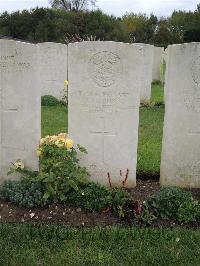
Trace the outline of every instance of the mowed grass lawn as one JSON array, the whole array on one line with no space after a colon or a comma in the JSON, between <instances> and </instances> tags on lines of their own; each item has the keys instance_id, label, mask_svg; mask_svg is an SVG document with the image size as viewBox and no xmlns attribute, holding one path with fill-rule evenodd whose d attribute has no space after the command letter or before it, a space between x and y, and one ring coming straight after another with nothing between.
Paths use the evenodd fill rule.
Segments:
<instances>
[{"instance_id":1,"label":"mowed grass lawn","mask_svg":"<svg viewBox=\"0 0 200 266\"><path fill-rule=\"evenodd\" d=\"M134 228L121 228L117 227L107 228L71 228L62 226L38 225L0 225L0 265L5 266L16 266L20 265L35 266L41 265L64 266L73 265L82 266L87 265L91 266L96 265L151 265L192 265L196 266L199 265L200 251L200 231L185 229L172 229Z\"/></svg>"},{"instance_id":2,"label":"mowed grass lawn","mask_svg":"<svg viewBox=\"0 0 200 266\"><path fill-rule=\"evenodd\" d=\"M155 175L155 174L159 175L160 163L161 152L162 134L163 127L164 109L164 105L149 107L141 107L140 110L139 140L138 147L138 166L137 164L138 173L141 174ZM42 107L42 136L54 134L61 132L65 132L67 128L67 109L62 106L56 106L54 107ZM152 85L152 92L151 103L163 103L163 87L155 84L156 85Z\"/></svg>"}]
</instances>

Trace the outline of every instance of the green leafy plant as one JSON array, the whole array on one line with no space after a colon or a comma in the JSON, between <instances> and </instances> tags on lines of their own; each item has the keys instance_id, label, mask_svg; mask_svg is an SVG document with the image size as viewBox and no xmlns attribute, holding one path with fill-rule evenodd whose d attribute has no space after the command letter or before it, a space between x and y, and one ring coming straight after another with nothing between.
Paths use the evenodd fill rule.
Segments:
<instances>
[{"instance_id":1,"label":"green leafy plant","mask_svg":"<svg viewBox=\"0 0 200 266\"><path fill-rule=\"evenodd\" d=\"M4 199L14 203L20 207L25 207L30 208L38 206L43 206L47 204L48 202L44 200L43 195L43 191L42 187L40 183L29 183L21 181L23 180L18 181L14 181L8 180L10 181L6 181L0 189L0 197Z\"/></svg>"},{"instance_id":2,"label":"green leafy plant","mask_svg":"<svg viewBox=\"0 0 200 266\"><path fill-rule=\"evenodd\" d=\"M153 213L149 208L147 204L145 203L142 204L140 215L136 216L136 221L141 224L147 226L147 225L151 225L156 218L156 217Z\"/></svg>"},{"instance_id":3,"label":"green leafy plant","mask_svg":"<svg viewBox=\"0 0 200 266\"><path fill-rule=\"evenodd\" d=\"M67 148L67 139L61 137L55 137L55 140L51 141L51 139L47 141L41 146L40 151L42 151L40 158L40 171L36 179L39 182L43 183L45 193L44 196L45 199L51 198L55 202L60 201L64 201L66 197L67 192L71 190L78 191L80 186L89 182L88 177L89 175L85 167L81 167L78 163L77 155L77 151L74 147L68 146ZM78 151L86 153L86 151L78 144ZM70 145L70 140L68 138L69 142Z\"/></svg>"},{"instance_id":4,"label":"green leafy plant","mask_svg":"<svg viewBox=\"0 0 200 266\"><path fill-rule=\"evenodd\" d=\"M200 220L200 203L197 201L184 201L186 202L182 202L181 206L179 207L178 214L178 220L182 222L186 222L196 221Z\"/></svg>"},{"instance_id":5,"label":"green leafy plant","mask_svg":"<svg viewBox=\"0 0 200 266\"><path fill-rule=\"evenodd\" d=\"M200 206L199 202L194 200L191 193L181 188L175 187L165 187L167 188L162 188L161 191L151 197L147 200L147 206L151 209L153 210L155 216L158 217L165 219L173 219L177 220L181 222L188 222L197 220L197 219L200 215L199 216L200 210Z\"/></svg>"},{"instance_id":6,"label":"green leafy plant","mask_svg":"<svg viewBox=\"0 0 200 266\"><path fill-rule=\"evenodd\" d=\"M110 207L112 203L112 197L111 193L109 189L101 185L96 183L91 182L81 187L81 189L76 191L72 191L68 194L65 202L66 204L74 207L78 207L91 211L95 211L99 212Z\"/></svg>"},{"instance_id":7,"label":"green leafy plant","mask_svg":"<svg viewBox=\"0 0 200 266\"><path fill-rule=\"evenodd\" d=\"M62 133L56 136L48 136L42 139L41 138L39 149L38 147L37 153L40 158L40 168L39 172L35 172L25 167L23 163L19 160L14 164L9 173L10 174L14 173L18 173L21 175L23 182L28 184L37 183L41 184L42 188L44 194L43 197L45 201L61 202L65 200L67 193L71 190L78 191L79 187L84 184L88 183L88 177L89 175L86 168L80 166L77 158L78 152L86 153L85 149L79 145L75 148L72 140L68 138L67 134Z\"/></svg>"},{"instance_id":8,"label":"green leafy plant","mask_svg":"<svg viewBox=\"0 0 200 266\"><path fill-rule=\"evenodd\" d=\"M112 200L112 208L113 212L117 214L120 217L124 218L125 214L124 213L124 206L130 199L131 198L130 193L129 193L125 190L122 188L115 188L111 190Z\"/></svg>"},{"instance_id":9,"label":"green leafy plant","mask_svg":"<svg viewBox=\"0 0 200 266\"><path fill-rule=\"evenodd\" d=\"M75 207L80 207L87 210L92 211L103 212L112 211L118 215L120 214L119 211L121 209L125 202L130 196L125 190L121 189L111 189L97 183L91 182L87 184L86 184L80 189L77 191L71 191L67 196L66 200L66 204Z\"/></svg>"}]
</instances>

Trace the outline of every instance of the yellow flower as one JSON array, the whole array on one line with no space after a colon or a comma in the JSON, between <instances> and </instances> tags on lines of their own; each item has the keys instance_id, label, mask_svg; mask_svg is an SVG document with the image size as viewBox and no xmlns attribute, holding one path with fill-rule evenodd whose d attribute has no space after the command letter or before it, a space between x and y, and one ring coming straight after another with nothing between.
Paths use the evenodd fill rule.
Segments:
<instances>
[{"instance_id":1,"label":"yellow flower","mask_svg":"<svg viewBox=\"0 0 200 266\"><path fill-rule=\"evenodd\" d=\"M68 86L69 83L68 80L64 80L64 85L67 86Z\"/></svg>"},{"instance_id":2,"label":"yellow flower","mask_svg":"<svg viewBox=\"0 0 200 266\"><path fill-rule=\"evenodd\" d=\"M14 164L15 169L19 169L23 170L25 166L23 162L21 160L17 160Z\"/></svg>"},{"instance_id":3,"label":"yellow flower","mask_svg":"<svg viewBox=\"0 0 200 266\"><path fill-rule=\"evenodd\" d=\"M66 139L68 137L67 133L61 133L57 135L59 136L57 137L60 137Z\"/></svg>"},{"instance_id":4,"label":"yellow flower","mask_svg":"<svg viewBox=\"0 0 200 266\"><path fill-rule=\"evenodd\" d=\"M68 149L72 148L74 144L73 140L69 139L67 139L65 143L65 144Z\"/></svg>"},{"instance_id":5,"label":"yellow flower","mask_svg":"<svg viewBox=\"0 0 200 266\"><path fill-rule=\"evenodd\" d=\"M39 158L42 154L42 150L41 149L37 149L36 153Z\"/></svg>"},{"instance_id":6,"label":"yellow flower","mask_svg":"<svg viewBox=\"0 0 200 266\"><path fill-rule=\"evenodd\" d=\"M58 136L54 135L49 137L49 142L53 143L52 142L54 143L55 142L58 140Z\"/></svg>"},{"instance_id":7,"label":"yellow flower","mask_svg":"<svg viewBox=\"0 0 200 266\"><path fill-rule=\"evenodd\" d=\"M65 143L66 139L63 137L58 137L58 141Z\"/></svg>"},{"instance_id":8,"label":"yellow flower","mask_svg":"<svg viewBox=\"0 0 200 266\"><path fill-rule=\"evenodd\" d=\"M56 142L55 140L55 145L58 147L63 147L64 146L64 142L59 140L57 140Z\"/></svg>"},{"instance_id":9,"label":"yellow flower","mask_svg":"<svg viewBox=\"0 0 200 266\"><path fill-rule=\"evenodd\" d=\"M43 138L40 140L40 145L41 147L44 143L45 145L46 140L47 139Z\"/></svg>"}]
</instances>

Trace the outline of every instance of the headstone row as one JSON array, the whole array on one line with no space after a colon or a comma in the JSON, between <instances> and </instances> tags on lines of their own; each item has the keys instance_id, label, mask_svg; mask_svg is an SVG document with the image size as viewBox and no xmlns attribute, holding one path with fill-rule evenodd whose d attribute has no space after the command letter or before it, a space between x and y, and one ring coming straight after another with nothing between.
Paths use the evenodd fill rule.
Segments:
<instances>
[{"instance_id":1,"label":"headstone row","mask_svg":"<svg viewBox=\"0 0 200 266\"><path fill-rule=\"evenodd\" d=\"M24 160L27 165L35 169L38 167L38 161L35 155L35 150L40 137L40 100L41 92L49 83L53 91L53 86L61 86L60 79L69 79L69 118L69 134L76 142L86 147L89 154L80 159L81 164L87 167L91 174L91 178L103 184L110 183L114 186L134 187L136 182L137 147L138 139L139 107L141 99L141 90L148 86L143 81L146 76L151 83L152 77L152 72L148 70L153 63L153 59L146 59L155 56L154 46L138 44L127 44L112 42L87 42L71 44L67 46L59 44L57 53L53 44L46 44L34 45L15 41L1 40L0 45L1 58L0 65L1 74L0 101L0 180L6 177L6 173L10 164L18 159ZM161 168L161 184L166 185L172 185L192 187L200 187L200 153L199 149L200 139L200 68L200 43L190 43L192 44L174 45L168 47L167 58L167 67L165 88L166 92L166 108ZM149 67L145 69L144 65L149 63ZM56 52L58 57L56 62Z\"/></svg>"},{"instance_id":2,"label":"headstone row","mask_svg":"<svg viewBox=\"0 0 200 266\"><path fill-rule=\"evenodd\" d=\"M68 79L67 74L67 69L68 65L67 60L67 45L56 43L52 43L46 42L44 43L39 43L40 50L41 86L41 95L52 95L57 98L61 100L63 96L63 84L64 80ZM139 43L138 45L141 47L141 60L142 68L141 72L140 101L142 102L149 103L151 96L151 83L153 78L152 71L160 71L159 59L158 59L161 54L156 52L161 48L157 48L155 51L153 45ZM155 77L159 80L159 76ZM155 61L153 60L155 56Z\"/></svg>"}]
</instances>

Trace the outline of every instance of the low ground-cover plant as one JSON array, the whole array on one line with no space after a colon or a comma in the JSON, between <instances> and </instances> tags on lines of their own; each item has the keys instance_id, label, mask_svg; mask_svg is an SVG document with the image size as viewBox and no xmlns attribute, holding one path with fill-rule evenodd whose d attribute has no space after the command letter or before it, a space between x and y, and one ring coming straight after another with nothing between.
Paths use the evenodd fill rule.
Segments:
<instances>
[{"instance_id":1,"label":"low ground-cover plant","mask_svg":"<svg viewBox=\"0 0 200 266\"><path fill-rule=\"evenodd\" d=\"M180 222L186 222L197 221L200 217L200 203L192 198L192 194L190 192L178 187L165 187L167 188L162 188L159 192L148 199L146 204L148 208L152 210L155 216L160 218L167 219L172 219L177 220Z\"/></svg>"},{"instance_id":2,"label":"low ground-cover plant","mask_svg":"<svg viewBox=\"0 0 200 266\"><path fill-rule=\"evenodd\" d=\"M122 206L121 213L120 211L121 216L128 222L134 224L150 225L156 220L161 220L166 219L180 222L182 223L195 222L200 220L200 202L192 198L192 194L188 191L182 188L174 187L167 187L162 189L142 203L138 201L135 202L131 199L127 199Z\"/></svg>"},{"instance_id":3,"label":"low ground-cover plant","mask_svg":"<svg viewBox=\"0 0 200 266\"><path fill-rule=\"evenodd\" d=\"M0 196L5 199L10 201L10 202L14 203L20 207L25 207L30 208L38 206L43 206L47 204L49 202L44 199L43 195L43 189L40 183L31 183L23 182L22 180L18 181L13 181L9 180L4 183L4 184L0 189Z\"/></svg>"},{"instance_id":4,"label":"low ground-cover plant","mask_svg":"<svg viewBox=\"0 0 200 266\"><path fill-rule=\"evenodd\" d=\"M120 214L120 210L126 202L130 197L130 194L125 190L120 188L112 189L99 184L98 183L90 182L82 187L81 189L77 191L73 191L67 195L66 204L70 204L71 206L78 207L91 211L103 212L112 211L117 214Z\"/></svg>"}]
</instances>

